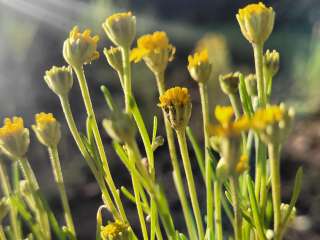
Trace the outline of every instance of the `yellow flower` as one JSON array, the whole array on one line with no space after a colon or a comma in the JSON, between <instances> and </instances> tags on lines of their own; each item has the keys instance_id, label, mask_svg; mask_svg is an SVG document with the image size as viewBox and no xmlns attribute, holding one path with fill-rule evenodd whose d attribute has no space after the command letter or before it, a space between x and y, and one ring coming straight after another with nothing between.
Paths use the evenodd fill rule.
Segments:
<instances>
[{"instance_id":1,"label":"yellow flower","mask_svg":"<svg viewBox=\"0 0 320 240\"><path fill-rule=\"evenodd\" d=\"M190 98L189 93L187 88L178 87L174 87L169 89L164 93L164 94L159 97L160 102L159 106L163 108L173 106L175 105L180 106L186 105L189 101L190 103Z\"/></svg>"},{"instance_id":2,"label":"yellow flower","mask_svg":"<svg viewBox=\"0 0 320 240\"><path fill-rule=\"evenodd\" d=\"M236 17L240 26L242 33L248 41L254 44L263 44L267 40L271 33L273 29L275 16L275 12L273 11L272 7L266 7L262 2L254 4L250 4L243 8L239 9L238 13Z\"/></svg>"},{"instance_id":3,"label":"yellow flower","mask_svg":"<svg viewBox=\"0 0 320 240\"><path fill-rule=\"evenodd\" d=\"M33 129L39 141L44 145L48 147L56 147L59 142L61 138L61 134L60 125L54 117L52 113L46 113L42 112L35 115L35 122L36 124L32 126Z\"/></svg>"},{"instance_id":4,"label":"yellow flower","mask_svg":"<svg viewBox=\"0 0 320 240\"><path fill-rule=\"evenodd\" d=\"M159 98L160 103L157 105L162 108L163 108L166 113L166 116L170 122L172 127L177 130L185 128L189 122L191 114L191 109L192 107L190 99L190 96L187 88L175 87L169 89L162 95Z\"/></svg>"},{"instance_id":5,"label":"yellow flower","mask_svg":"<svg viewBox=\"0 0 320 240\"><path fill-rule=\"evenodd\" d=\"M76 25L70 32L69 37L65 41L63 47L63 55L66 61L73 67L77 66L78 67L91 62L99 57L99 53L97 50L97 46L99 39L99 35L91 36L91 30L87 29L81 33Z\"/></svg>"},{"instance_id":6,"label":"yellow flower","mask_svg":"<svg viewBox=\"0 0 320 240\"><path fill-rule=\"evenodd\" d=\"M23 157L26 153L28 149L30 141L29 134L29 130L26 128L24 128L24 123L22 118L20 117L13 117L12 119L9 118L5 118L3 127L1 128L0 129L0 149L10 157L13 158L17 158Z\"/></svg>"},{"instance_id":7,"label":"yellow flower","mask_svg":"<svg viewBox=\"0 0 320 240\"><path fill-rule=\"evenodd\" d=\"M117 13L112 15L108 17L102 25L102 26L105 31L107 35L113 43L120 47L129 48L131 45L135 37L136 31L136 20L135 16L133 16L131 12L125 12L121 13Z\"/></svg>"},{"instance_id":8,"label":"yellow flower","mask_svg":"<svg viewBox=\"0 0 320 240\"><path fill-rule=\"evenodd\" d=\"M197 52L193 55L189 55L188 58L188 69L191 76L195 81L200 82L204 82L208 80L210 76L211 72L212 66L209 62L208 53L207 49L204 49L203 51Z\"/></svg>"},{"instance_id":9,"label":"yellow flower","mask_svg":"<svg viewBox=\"0 0 320 240\"><path fill-rule=\"evenodd\" d=\"M252 127L256 130L260 130L265 128L269 125L276 123L274 122L279 122L283 119L284 113L283 109L276 105L272 106L266 106L268 107L262 109L258 109L255 113L252 119Z\"/></svg>"},{"instance_id":10,"label":"yellow flower","mask_svg":"<svg viewBox=\"0 0 320 240\"><path fill-rule=\"evenodd\" d=\"M239 161L236 166L236 172L239 174L241 174L248 169L249 165L248 167L248 156L246 154L242 154L239 160Z\"/></svg>"},{"instance_id":11,"label":"yellow flower","mask_svg":"<svg viewBox=\"0 0 320 240\"><path fill-rule=\"evenodd\" d=\"M234 121L231 120L234 116L234 112L232 107L230 106L222 107L224 106L217 106L215 109L215 116L219 123L218 125L210 125L209 127L209 131L210 131L212 135L223 137L228 137L237 136L241 134L241 132L249 130L250 126L251 126L250 121L250 119L245 115Z\"/></svg>"},{"instance_id":12,"label":"yellow flower","mask_svg":"<svg viewBox=\"0 0 320 240\"><path fill-rule=\"evenodd\" d=\"M67 96L73 85L73 79L72 70L70 66L66 67L66 66L59 67L53 66L51 69L46 71L45 74L44 79L47 84L52 91L59 96Z\"/></svg>"},{"instance_id":13,"label":"yellow flower","mask_svg":"<svg viewBox=\"0 0 320 240\"><path fill-rule=\"evenodd\" d=\"M117 222L110 223L106 226L101 228L101 236L103 239L104 240L130 240L131 238L131 231L129 226L119 221L115 221Z\"/></svg>"},{"instance_id":14,"label":"yellow flower","mask_svg":"<svg viewBox=\"0 0 320 240\"><path fill-rule=\"evenodd\" d=\"M140 37L137 41L137 48L133 49L130 56L130 60L136 63L143 59L148 67L154 72L158 73L165 70L167 66L168 62L172 61L176 50L174 46L170 44L166 33L157 31L151 34L144 35Z\"/></svg>"}]
</instances>

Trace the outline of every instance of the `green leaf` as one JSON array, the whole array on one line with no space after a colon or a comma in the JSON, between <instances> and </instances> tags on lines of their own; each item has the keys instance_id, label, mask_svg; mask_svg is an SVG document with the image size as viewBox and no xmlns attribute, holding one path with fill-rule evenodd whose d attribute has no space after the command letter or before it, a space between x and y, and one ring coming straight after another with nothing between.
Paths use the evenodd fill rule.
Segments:
<instances>
[{"instance_id":1,"label":"green leaf","mask_svg":"<svg viewBox=\"0 0 320 240\"><path fill-rule=\"evenodd\" d=\"M251 98L248 94L244 80L244 78L243 74L240 74L239 80L240 79L239 87L239 91L240 97L242 104L244 113L248 115L248 116L252 116L254 112L252 104Z\"/></svg>"},{"instance_id":2,"label":"green leaf","mask_svg":"<svg viewBox=\"0 0 320 240\"><path fill-rule=\"evenodd\" d=\"M300 193L301 189L303 175L303 171L302 167L300 167L297 172L295 178L294 188L293 191L289 206L287 213L285 216L285 217L282 224L283 228L285 228L287 224L293 209L296 203Z\"/></svg>"},{"instance_id":3,"label":"green leaf","mask_svg":"<svg viewBox=\"0 0 320 240\"><path fill-rule=\"evenodd\" d=\"M156 116L154 116L153 121L153 129L152 140L152 144L155 140L157 135L158 121Z\"/></svg>"},{"instance_id":4,"label":"green leaf","mask_svg":"<svg viewBox=\"0 0 320 240\"><path fill-rule=\"evenodd\" d=\"M102 85L101 88L100 88L103 94L108 107L110 107L108 108L112 111L116 110L116 105L115 105L110 92L106 86L104 85Z\"/></svg>"}]
</instances>

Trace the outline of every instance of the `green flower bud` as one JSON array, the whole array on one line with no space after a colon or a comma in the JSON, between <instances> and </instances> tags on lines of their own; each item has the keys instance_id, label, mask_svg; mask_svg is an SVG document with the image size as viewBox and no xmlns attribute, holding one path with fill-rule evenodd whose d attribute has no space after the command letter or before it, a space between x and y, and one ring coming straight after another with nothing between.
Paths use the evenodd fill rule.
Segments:
<instances>
[{"instance_id":1,"label":"green flower bud","mask_svg":"<svg viewBox=\"0 0 320 240\"><path fill-rule=\"evenodd\" d=\"M231 73L224 75L220 75L219 78L221 88L224 93L228 95L232 95L238 93L239 87L239 79L240 73L238 72L233 72L235 73Z\"/></svg>"},{"instance_id":2,"label":"green flower bud","mask_svg":"<svg viewBox=\"0 0 320 240\"><path fill-rule=\"evenodd\" d=\"M283 221L286 216L288 212L289 208L289 204L281 203L280 207L281 217ZM296 209L294 206L291 212L289 217L289 221L291 222L295 219L296 215Z\"/></svg>"},{"instance_id":3,"label":"green flower bud","mask_svg":"<svg viewBox=\"0 0 320 240\"><path fill-rule=\"evenodd\" d=\"M246 88L248 92L248 94L253 97L259 96L258 95L257 86L257 82L256 75L254 74L250 74L245 77L245 82Z\"/></svg>"},{"instance_id":4,"label":"green flower bud","mask_svg":"<svg viewBox=\"0 0 320 240\"><path fill-rule=\"evenodd\" d=\"M191 76L195 81L200 82L206 82L210 77L212 68L212 64L210 63L209 62L208 53L207 49L193 55L189 55L188 60L189 64L188 65L188 69Z\"/></svg>"},{"instance_id":5,"label":"green flower bud","mask_svg":"<svg viewBox=\"0 0 320 240\"><path fill-rule=\"evenodd\" d=\"M73 67L81 67L85 64L91 63L95 59L99 58L99 53L97 50L97 44L99 40L99 36L98 35L91 37L91 29L86 29L83 33L79 32L79 29L76 25L71 31L68 38L65 41L63 45L63 56L67 63Z\"/></svg>"},{"instance_id":6,"label":"green flower bud","mask_svg":"<svg viewBox=\"0 0 320 240\"><path fill-rule=\"evenodd\" d=\"M271 75L271 77L273 77L277 74L279 69L280 55L276 50L270 51L271 50L267 50L264 56L264 60L263 58L264 63L264 67L265 71Z\"/></svg>"},{"instance_id":7,"label":"green flower bud","mask_svg":"<svg viewBox=\"0 0 320 240\"><path fill-rule=\"evenodd\" d=\"M30 141L29 132L28 128L24 128L24 123L22 118L20 117L13 117L12 119L8 118L5 118L3 127L1 128L0 129L0 148L5 154L14 159L24 157L28 149Z\"/></svg>"},{"instance_id":8,"label":"green flower bud","mask_svg":"<svg viewBox=\"0 0 320 240\"><path fill-rule=\"evenodd\" d=\"M39 141L39 142L48 147L56 147L58 144L61 138L61 133L59 121L58 123L51 112L47 114L42 112L43 113L36 114L35 116L35 120L36 124L32 126L33 129Z\"/></svg>"},{"instance_id":9,"label":"green flower bud","mask_svg":"<svg viewBox=\"0 0 320 240\"><path fill-rule=\"evenodd\" d=\"M118 13L111 16L106 19L102 26L105 31L107 35L114 44L120 47L129 48L130 48L131 45L135 37L136 33L136 20L135 16L133 16L131 12L127 12L129 13Z\"/></svg>"},{"instance_id":10,"label":"green flower bud","mask_svg":"<svg viewBox=\"0 0 320 240\"><path fill-rule=\"evenodd\" d=\"M156 149L164 144L164 138L161 136L157 136L153 142L152 143L152 148L154 152Z\"/></svg>"},{"instance_id":11,"label":"green flower bud","mask_svg":"<svg viewBox=\"0 0 320 240\"><path fill-rule=\"evenodd\" d=\"M170 122L172 127L176 130L180 130L186 128L186 127L189 123L189 122L191 115L192 104L191 103L189 93L187 88L175 87L168 89L164 94L159 97L160 102L158 106L164 109L166 113L166 116Z\"/></svg>"},{"instance_id":12,"label":"green flower bud","mask_svg":"<svg viewBox=\"0 0 320 240\"><path fill-rule=\"evenodd\" d=\"M103 121L103 125L108 135L114 140L118 142L130 143L134 138L136 134L136 126L131 117L127 113L118 111L116 110L111 113L110 119L104 119Z\"/></svg>"},{"instance_id":13,"label":"green flower bud","mask_svg":"<svg viewBox=\"0 0 320 240\"><path fill-rule=\"evenodd\" d=\"M103 51L106 57L109 64L114 70L118 72L122 75L123 73L123 65L121 49L119 47L113 48L115 47L112 47L108 49L104 48L104 51Z\"/></svg>"},{"instance_id":14,"label":"green flower bud","mask_svg":"<svg viewBox=\"0 0 320 240\"><path fill-rule=\"evenodd\" d=\"M271 7L266 7L262 2L255 4L250 4L243 8L239 10L236 16L238 22L240 26L241 31L244 36L250 43L255 44L263 44L269 37L273 29L275 17L275 13Z\"/></svg>"},{"instance_id":15,"label":"green flower bud","mask_svg":"<svg viewBox=\"0 0 320 240\"><path fill-rule=\"evenodd\" d=\"M72 70L70 66L66 67L66 66L59 67L53 66L50 70L46 71L44 78L44 79L49 87L53 92L59 96L64 96L68 95L68 94L71 89L73 85L73 81Z\"/></svg>"}]
</instances>

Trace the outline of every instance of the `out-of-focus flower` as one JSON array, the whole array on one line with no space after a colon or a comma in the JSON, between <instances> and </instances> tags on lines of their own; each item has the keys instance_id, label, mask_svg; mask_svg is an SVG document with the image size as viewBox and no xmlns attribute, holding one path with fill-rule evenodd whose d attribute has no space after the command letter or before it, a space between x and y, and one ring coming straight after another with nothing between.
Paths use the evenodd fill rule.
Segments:
<instances>
[{"instance_id":1,"label":"out-of-focus flower","mask_svg":"<svg viewBox=\"0 0 320 240\"><path fill-rule=\"evenodd\" d=\"M254 74L250 74L245 77L245 82L246 88L247 90L249 95L253 97L258 96L257 83L256 75Z\"/></svg>"},{"instance_id":2,"label":"out-of-focus flower","mask_svg":"<svg viewBox=\"0 0 320 240\"><path fill-rule=\"evenodd\" d=\"M115 221L117 222L110 223L102 228L100 233L103 240L131 240L132 238L132 232L129 226L126 224L119 221Z\"/></svg>"},{"instance_id":3,"label":"out-of-focus flower","mask_svg":"<svg viewBox=\"0 0 320 240\"><path fill-rule=\"evenodd\" d=\"M68 94L71 89L73 85L73 79L72 70L70 66L66 67L66 66L59 67L53 66L51 69L46 71L45 74L44 79L47 84L52 91L59 96L64 96L68 95Z\"/></svg>"},{"instance_id":4,"label":"out-of-focus flower","mask_svg":"<svg viewBox=\"0 0 320 240\"><path fill-rule=\"evenodd\" d=\"M97 44L99 40L99 35L91 36L91 30L89 29L84 30L84 32L80 32L78 27L76 25L70 32L69 37L65 41L63 47L63 54L65 61L73 67L80 67L85 64L91 63L95 59L99 58L99 53L97 50Z\"/></svg>"},{"instance_id":5,"label":"out-of-focus flower","mask_svg":"<svg viewBox=\"0 0 320 240\"><path fill-rule=\"evenodd\" d=\"M24 128L24 123L22 118L20 117L13 117L12 119L9 118L5 118L3 127L0 128L0 147L2 151L10 157L13 158L19 158L24 157L28 149L30 141L29 132L28 128Z\"/></svg>"},{"instance_id":6,"label":"out-of-focus flower","mask_svg":"<svg viewBox=\"0 0 320 240\"><path fill-rule=\"evenodd\" d=\"M148 67L155 73L164 72L169 62L173 60L175 52L175 47L169 43L168 37L166 33L157 31L151 34L144 35L140 37L137 41L137 47L132 50L130 57L131 61L138 62L143 59Z\"/></svg>"},{"instance_id":7,"label":"out-of-focus flower","mask_svg":"<svg viewBox=\"0 0 320 240\"><path fill-rule=\"evenodd\" d=\"M275 17L275 13L272 7L266 7L262 2L254 4L250 4L243 8L238 10L238 14L235 14L241 29L241 31L244 36L250 43L255 44L263 44L267 40L271 33L273 29Z\"/></svg>"},{"instance_id":8,"label":"out-of-focus flower","mask_svg":"<svg viewBox=\"0 0 320 240\"><path fill-rule=\"evenodd\" d=\"M136 17L131 14L133 13L129 12L125 13L126 12L122 13L117 13L112 15L108 17L102 25L102 26L105 31L107 35L114 44L120 47L129 48L130 48L131 45L135 37L136 33Z\"/></svg>"},{"instance_id":9,"label":"out-of-focus flower","mask_svg":"<svg viewBox=\"0 0 320 240\"><path fill-rule=\"evenodd\" d=\"M35 115L35 125L32 125L32 129L33 129L39 141L44 145L48 147L56 147L58 144L61 138L61 131L59 122L56 120L52 113L44 113L42 112Z\"/></svg>"},{"instance_id":10,"label":"out-of-focus flower","mask_svg":"<svg viewBox=\"0 0 320 240\"><path fill-rule=\"evenodd\" d=\"M189 122L191 114L191 110L192 106L190 99L190 96L187 88L178 87L174 87L169 89L162 95L159 98L160 104L159 102L158 106L164 109L166 113L167 117L170 122L172 127L177 130L185 128Z\"/></svg>"},{"instance_id":11,"label":"out-of-focus flower","mask_svg":"<svg viewBox=\"0 0 320 240\"><path fill-rule=\"evenodd\" d=\"M205 82L210 78L212 66L210 62L209 63L208 53L207 49L204 49L203 51L197 52L193 55L189 55L188 58L188 69L191 76L195 81L200 82Z\"/></svg>"},{"instance_id":12,"label":"out-of-focus flower","mask_svg":"<svg viewBox=\"0 0 320 240\"><path fill-rule=\"evenodd\" d=\"M236 171L239 175L246 171L249 168L248 157L246 154L242 154L239 160L239 161L236 166Z\"/></svg>"},{"instance_id":13,"label":"out-of-focus flower","mask_svg":"<svg viewBox=\"0 0 320 240\"><path fill-rule=\"evenodd\" d=\"M276 50L270 51L271 50L267 50L264 56L264 68L266 72L272 76L270 77L274 77L277 73L279 69L280 55Z\"/></svg>"},{"instance_id":14,"label":"out-of-focus flower","mask_svg":"<svg viewBox=\"0 0 320 240\"><path fill-rule=\"evenodd\" d=\"M231 73L219 76L220 85L223 92L228 95L232 95L237 93L239 89L239 81L240 73L238 72L233 72L235 73Z\"/></svg>"}]
</instances>

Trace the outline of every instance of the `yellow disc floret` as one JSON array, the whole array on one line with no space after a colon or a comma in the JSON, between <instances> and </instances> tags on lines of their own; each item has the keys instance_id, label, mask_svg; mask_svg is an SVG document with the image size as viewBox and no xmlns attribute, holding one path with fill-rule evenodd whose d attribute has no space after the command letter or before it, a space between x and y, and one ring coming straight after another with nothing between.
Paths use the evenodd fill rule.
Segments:
<instances>
[{"instance_id":1,"label":"yellow disc floret","mask_svg":"<svg viewBox=\"0 0 320 240\"><path fill-rule=\"evenodd\" d=\"M257 130L262 129L263 129L267 126L272 124L276 122L280 122L283 119L284 113L283 109L276 105L272 106L267 106L266 108L260 109L257 110L252 119L252 127Z\"/></svg>"},{"instance_id":2,"label":"yellow disc floret","mask_svg":"<svg viewBox=\"0 0 320 240\"><path fill-rule=\"evenodd\" d=\"M117 221L107 225L101 229L101 235L103 239L107 240L112 239L116 240L125 239L126 236L130 230L128 225L123 223L119 221Z\"/></svg>"},{"instance_id":3,"label":"yellow disc floret","mask_svg":"<svg viewBox=\"0 0 320 240\"><path fill-rule=\"evenodd\" d=\"M50 124L56 122L56 120L52 113L46 113L42 112L35 115L35 120L37 125L43 125Z\"/></svg>"},{"instance_id":4,"label":"yellow disc floret","mask_svg":"<svg viewBox=\"0 0 320 240\"><path fill-rule=\"evenodd\" d=\"M190 68L198 66L204 63L208 63L209 62L208 53L207 49L204 49L203 51L197 52L193 55L189 55L188 58L188 68Z\"/></svg>"},{"instance_id":5,"label":"yellow disc floret","mask_svg":"<svg viewBox=\"0 0 320 240\"><path fill-rule=\"evenodd\" d=\"M159 106L164 108L167 107L175 105L178 106L186 105L189 101L190 103L190 98L189 93L187 88L177 87L173 87L168 90L162 95L159 98L160 101Z\"/></svg>"},{"instance_id":6,"label":"yellow disc floret","mask_svg":"<svg viewBox=\"0 0 320 240\"><path fill-rule=\"evenodd\" d=\"M1 128L0 129L0 138L6 138L6 137L14 135L23 131L24 129L24 122L22 118L20 117L13 117L12 119L8 118L5 118L3 127Z\"/></svg>"}]
</instances>

